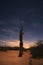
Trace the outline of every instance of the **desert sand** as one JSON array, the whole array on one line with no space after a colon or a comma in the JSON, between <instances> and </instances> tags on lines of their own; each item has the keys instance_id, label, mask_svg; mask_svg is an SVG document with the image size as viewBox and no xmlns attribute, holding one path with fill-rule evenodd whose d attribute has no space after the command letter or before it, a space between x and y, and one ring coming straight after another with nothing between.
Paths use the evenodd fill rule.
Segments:
<instances>
[{"instance_id":1,"label":"desert sand","mask_svg":"<svg viewBox=\"0 0 43 65\"><path fill-rule=\"evenodd\" d=\"M18 57L19 51L13 51L1 52L0 50L0 65L43 65L43 59L35 59L31 58L30 60L31 55L29 51L24 52L22 57Z\"/></svg>"}]
</instances>

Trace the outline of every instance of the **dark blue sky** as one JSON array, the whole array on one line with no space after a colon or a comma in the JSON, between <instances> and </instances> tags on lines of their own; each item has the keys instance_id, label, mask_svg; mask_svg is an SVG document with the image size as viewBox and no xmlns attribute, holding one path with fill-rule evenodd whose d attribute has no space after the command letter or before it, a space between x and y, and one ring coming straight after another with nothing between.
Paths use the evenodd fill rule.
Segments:
<instances>
[{"instance_id":1,"label":"dark blue sky","mask_svg":"<svg viewBox=\"0 0 43 65\"><path fill-rule=\"evenodd\" d=\"M41 39L43 40L43 1L41 0L13 0L15 1L11 0L6 0L8 1L4 0L1 1L2 0L0 0L0 36L0 40L6 40L15 39L13 40L19 39L19 31L22 25L23 25L24 31L23 29L24 33L24 40L28 40L29 41L33 40L33 41Z\"/></svg>"}]
</instances>

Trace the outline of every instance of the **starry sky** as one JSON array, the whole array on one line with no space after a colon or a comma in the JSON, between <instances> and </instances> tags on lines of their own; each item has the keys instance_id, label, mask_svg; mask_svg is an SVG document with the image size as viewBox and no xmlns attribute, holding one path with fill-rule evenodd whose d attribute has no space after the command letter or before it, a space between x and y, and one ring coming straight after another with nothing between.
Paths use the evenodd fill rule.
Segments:
<instances>
[{"instance_id":1,"label":"starry sky","mask_svg":"<svg viewBox=\"0 0 43 65\"><path fill-rule=\"evenodd\" d=\"M32 45L30 44L37 40L43 40L43 1L41 0L0 0L0 45L6 45L4 44L12 46L17 45L19 45L19 32L22 25L23 25L23 31L24 33L23 38L25 48L27 46L29 46L29 44Z\"/></svg>"}]
</instances>

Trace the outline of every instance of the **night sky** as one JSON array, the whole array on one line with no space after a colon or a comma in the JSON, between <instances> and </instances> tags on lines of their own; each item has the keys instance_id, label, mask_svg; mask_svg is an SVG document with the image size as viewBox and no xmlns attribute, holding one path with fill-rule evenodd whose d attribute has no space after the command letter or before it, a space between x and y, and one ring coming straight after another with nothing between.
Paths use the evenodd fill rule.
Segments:
<instances>
[{"instance_id":1,"label":"night sky","mask_svg":"<svg viewBox=\"0 0 43 65\"><path fill-rule=\"evenodd\" d=\"M4 44L12 46L17 45L18 45L19 41L18 43L19 37L19 32L22 25L23 25L23 31L24 33L23 38L25 46L27 45L25 44L29 44L27 46L30 44L28 43L32 44L30 43L38 40L43 40L43 1L41 0L0 0L0 45L4 45Z\"/></svg>"}]
</instances>

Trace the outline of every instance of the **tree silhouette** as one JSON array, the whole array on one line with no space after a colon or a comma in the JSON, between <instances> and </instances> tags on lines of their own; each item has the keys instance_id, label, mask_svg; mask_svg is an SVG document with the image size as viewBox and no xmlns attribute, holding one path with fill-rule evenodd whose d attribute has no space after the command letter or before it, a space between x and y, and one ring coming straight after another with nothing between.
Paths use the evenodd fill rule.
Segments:
<instances>
[{"instance_id":1,"label":"tree silhouette","mask_svg":"<svg viewBox=\"0 0 43 65\"><path fill-rule=\"evenodd\" d=\"M30 50L33 58L43 58L43 40L38 40L36 44L37 46L36 47L32 47Z\"/></svg>"},{"instance_id":2,"label":"tree silhouette","mask_svg":"<svg viewBox=\"0 0 43 65\"><path fill-rule=\"evenodd\" d=\"M43 40L38 40L36 44L38 45L36 46L40 46L43 45Z\"/></svg>"}]
</instances>

